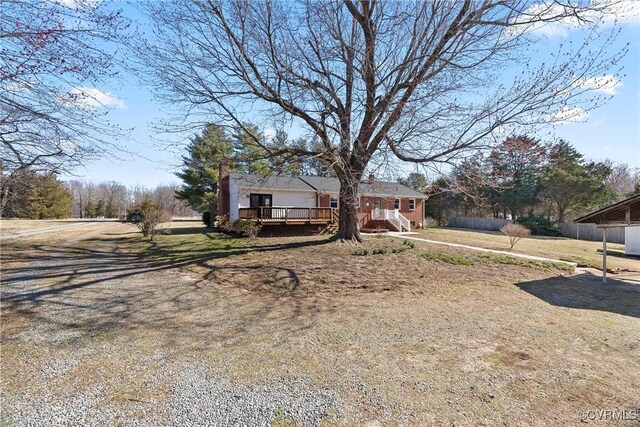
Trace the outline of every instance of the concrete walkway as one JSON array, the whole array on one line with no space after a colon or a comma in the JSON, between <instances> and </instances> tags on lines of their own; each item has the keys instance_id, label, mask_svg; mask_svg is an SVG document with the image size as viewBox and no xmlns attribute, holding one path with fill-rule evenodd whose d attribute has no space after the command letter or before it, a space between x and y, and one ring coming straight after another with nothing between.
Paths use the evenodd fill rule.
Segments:
<instances>
[{"instance_id":1,"label":"concrete walkway","mask_svg":"<svg viewBox=\"0 0 640 427\"><path fill-rule=\"evenodd\" d=\"M597 269L591 268L581 267L576 269L573 275L569 276L569 278L582 282L591 282L600 284L603 286L618 284L624 284L640 286L640 272L633 272L625 271L617 273L607 273L607 283L602 285L602 271Z\"/></svg>"},{"instance_id":2,"label":"concrete walkway","mask_svg":"<svg viewBox=\"0 0 640 427\"><path fill-rule=\"evenodd\" d=\"M390 232L386 234L393 237L411 240L421 241L429 243L472 250L481 252L485 252L510 256L530 260L546 262L560 263L569 265L575 268L577 267L577 263L561 260L523 254L506 251L496 250L460 244L450 243L411 236L419 233L408 233Z\"/></svg>"}]
</instances>

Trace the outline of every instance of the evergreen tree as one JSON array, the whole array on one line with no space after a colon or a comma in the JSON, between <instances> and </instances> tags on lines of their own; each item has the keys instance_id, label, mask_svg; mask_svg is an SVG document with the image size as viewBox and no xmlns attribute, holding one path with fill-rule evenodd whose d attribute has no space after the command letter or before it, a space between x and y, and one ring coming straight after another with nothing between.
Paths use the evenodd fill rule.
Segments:
<instances>
[{"instance_id":1,"label":"evergreen tree","mask_svg":"<svg viewBox=\"0 0 640 427\"><path fill-rule=\"evenodd\" d=\"M104 217L105 215L105 204L103 200L99 200L95 208L95 216L98 217Z\"/></svg>"},{"instance_id":2,"label":"evergreen tree","mask_svg":"<svg viewBox=\"0 0 640 427\"><path fill-rule=\"evenodd\" d=\"M57 178L55 174L50 173L45 175L37 175L35 182L35 186L31 188L28 206L28 217L32 219L48 219L65 218L70 216L70 209L72 200L72 196L70 192Z\"/></svg>"},{"instance_id":3,"label":"evergreen tree","mask_svg":"<svg viewBox=\"0 0 640 427\"><path fill-rule=\"evenodd\" d=\"M108 218L117 218L118 216L118 208L117 203L113 200L109 200L105 207L105 217Z\"/></svg>"},{"instance_id":4,"label":"evergreen tree","mask_svg":"<svg viewBox=\"0 0 640 427\"><path fill-rule=\"evenodd\" d=\"M219 165L222 160L231 161L233 144L221 127L214 124L207 124L202 133L194 137L188 147L188 154L182 157L182 169L175 174L184 182L181 190L175 191L178 199L186 201L194 210L209 211L211 215L215 216L217 205L217 196L219 177Z\"/></svg>"},{"instance_id":5,"label":"evergreen tree","mask_svg":"<svg viewBox=\"0 0 640 427\"><path fill-rule=\"evenodd\" d=\"M545 151L536 140L525 136L514 136L506 139L502 144L492 151L489 160L497 184L495 188L491 190L491 202L495 209L500 209L506 214L507 210L515 218L522 214L527 210L532 211L534 207L540 200L542 189L540 178L545 155Z\"/></svg>"},{"instance_id":6,"label":"evergreen tree","mask_svg":"<svg viewBox=\"0 0 640 427\"><path fill-rule=\"evenodd\" d=\"M415 190L419 192L423 192L427 191L428 183L425 175L417 172L414 172L409 174L408 178L402 178L398 179L399 183Z\"/></svg>"},{"instance_id":7,"label":"evergreen tree","mask_svg":"<svg viewBox=\"0 0 640 427\"><path fill-rule=\"evenodd\" d=\"M42 219L49 219L69 217L72 200L71 192L59 181L54 173L40 174L26 168L14 177L18 178L7 190L5 195L3 216L19 218Z\"/></svg>"},{"instance_id":8,"label":"evergreen tree","mask_svg":"<svg viewBox=\"0 0 640 427\"><path fill-rule=\"evenodd\" d=\"M557 213L557 222L564 222L567 212L574 211L585 211L607 203L611 197L605 181L612 170L606 164L593 162L585 163L582 155L566 141L561 140L548 147L549 161L543 173L542 180L545 195L554 203Z\"/></svg>"},{"instance_id":9,"label":"evergreen tree","mask_svg":"<svg viewBox=\"0 0 640 427\"><path fill-rule=\"evenodd\" d=\"M264 135L256 125L246 123L241 127L236 127L232 136L233 140L233 144L234 162L239 170L243 173L263 175L265 176L272 172L273 163L271 154L265 151L264 146L268 146ZM257 139L261 144L256 143Z\"/></svg>"},{"instance_id":10,"label":"evergreen tree","mask_svg":"<svg viewBox=\"0 0 640 427\"><path fill-rule=\"evenodd\" d=\"M96 205L92 202L90 201L86 204L84 209L85 213L84 217L87 218L95 218L96 214Z\"/></svg>"}]
</instances>

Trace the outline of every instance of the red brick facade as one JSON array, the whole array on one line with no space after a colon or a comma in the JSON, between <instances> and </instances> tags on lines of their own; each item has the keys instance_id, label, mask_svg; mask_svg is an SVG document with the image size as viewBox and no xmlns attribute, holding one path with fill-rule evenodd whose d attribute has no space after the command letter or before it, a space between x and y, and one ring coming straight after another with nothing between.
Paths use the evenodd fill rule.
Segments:
<instances>
[{"instance_id":1,"label":"red brick facade","mask_svg":"<svg viewBox=\"0 0 640 427\"><path fill-rule=\"evenodd\" d=\"M229 164L225 162L221 162L219 166L219 184L217 204L218 211L218 215L229 215L230 211L229 177L230 169Z\"/></svg>"},{"instance_id":2,"label":"red brick facade","mask_svg":"<svg viewBox=\"0 0 640 427\"><path fill-rule=\"evenodd\" d=\"M395 210L395 203L396 199L400 199L400 205L399 212L411 222L412 228L422 226L424 221L423 213L424 211L424 200L415 198L405 197L388 197L360 196L360 203L359 212L363 218L372 212L376 205L376 199L379 199L380 204L379 209ZM318 203L317 207L330 207L330 195L326 194L318 194ZM377 228L372 225L381 225L366 219L363 224L364 228ZM410 210L410 199L414 200L414 209Z\"/></svg>"},{"instance_id":3,"label":"red brick facade","mask_svg":"<svg viewBox=\"0 0 640 427\"><path fill-rule=\"evenodd\" d=\"M424 220L424 199L411 197L382 196L378 197L371 195L362 195L360 198L360 205L358 210L361 228L387 228L391 224L384 224L384 221L372 221L370 217L371 212L376 208L391 210L396 209L396 200L399 200L399 212L410 221L412 228L422 227ZM229 176L229 165L225 163L220 163L219 169L218 215L229 215L230 211ZM327 208L331 207L331 197L337 197L337 194L321 193L316 193L316 207L321 208ZM413 209L410 209L410 200L413 200Z\"/></svg>"}]
</instances>

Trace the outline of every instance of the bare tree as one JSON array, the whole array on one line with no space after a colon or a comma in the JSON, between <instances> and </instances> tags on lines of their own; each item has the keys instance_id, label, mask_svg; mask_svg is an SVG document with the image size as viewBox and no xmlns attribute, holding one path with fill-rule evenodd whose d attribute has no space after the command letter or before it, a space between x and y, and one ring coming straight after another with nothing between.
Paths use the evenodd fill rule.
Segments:
<instances>
[{"instance_id":1,"label":"bare tree","mask_svg":"<svg viewBox=\"0 0 640 427\"><path fill-rule=\"evenodd\" d=\"M622 163L615 164L613 161L608 160L604 162L611 169L611 173L607 179L607 187L611 190L616 201L629 197L629 195L633 193L635 186L640 180L640 169L631 169L628 164Z\"/></svg>"},{"instance_id":2,"label":"bare tree","mask_svg":"<svg viewBox=\"0 0 640 427\"><path fill-rule=\"evenodd\" d=\"M144 7L155 24L154 36L141 46L145 64L153 73L153 84L164 101L187 112L180 123L215 121L242 128L248 117L303 127L320 142L317 147L273 146L255 139L270 154L315 157L330 165L341 183L339 238L360 241L357 223L358 190L368 164L374 160L396 158L403 161L434 165L456 163L512 133L522 133L540 125L574 119L605 99L587 91L612 84L616 63L626 51L611 53L607 50L617 33L596 31L615 9L610 2L595 2L587 7L567 0L534 5L528 1L351 1L240 1L194 0L187 2L148 2ZM545 61L536 61L536 44L542 41L532 31L550 23L583 26L587 35L581 44L565 44Z\"/></svg>"},{"instance_id":3,"label":"bare tree","mask_svg":"<svg viewBox=\"0 0 640 427\"><path fill-rule=\"evenodd\" d=\"M113 11L103 3L90 0L49 1L24 0L2 0L0 18L0 166L2 174L3 192L11 185L13 175L27 169L35 172L46 171L63 171L72 169L87 159L115 148L114 139L106 137L120 132L104 118L106 108L118 103L109 93L100 90L97 85L116 77L115 65L123 59L111 42L119 43L128 24L119 11Z\"/></svg>"},{"instance_id":4,"label":"bare tree","mask_svg":"<svg viewBox=\"0 0 640 427\"><path fill-rule=\"evenodd\" d=\"M190 216L191 210L188 206L185 201L181 200L176 197L176 192L180 189L180 185L176 183L167 184L161 184L156 187L153 192L153 200L155 204L159 206L171 216Z\"/></svg>"}]
</instances>

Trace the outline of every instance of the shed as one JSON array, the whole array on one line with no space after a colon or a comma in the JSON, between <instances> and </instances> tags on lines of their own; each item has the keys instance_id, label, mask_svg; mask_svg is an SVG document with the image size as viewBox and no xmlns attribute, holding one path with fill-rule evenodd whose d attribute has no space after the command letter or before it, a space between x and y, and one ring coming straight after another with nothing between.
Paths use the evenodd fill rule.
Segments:
<instances>
[{"instance_id":1,"label":"shed","mask_svg":"<svg viewBox=\"0 0 640 427\"><path fill-rule=\"evenodd\" d=\"M610 205L576 219L574 222L579 223L594 223L603 230L603 282L606 283L606 241L607 229L611 227L625 227L625 255L640 256L640 194L636 194L624 200Z\"/></svg>"}]
</instances>

